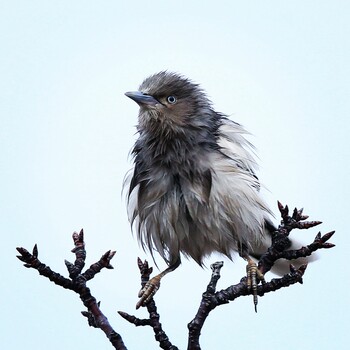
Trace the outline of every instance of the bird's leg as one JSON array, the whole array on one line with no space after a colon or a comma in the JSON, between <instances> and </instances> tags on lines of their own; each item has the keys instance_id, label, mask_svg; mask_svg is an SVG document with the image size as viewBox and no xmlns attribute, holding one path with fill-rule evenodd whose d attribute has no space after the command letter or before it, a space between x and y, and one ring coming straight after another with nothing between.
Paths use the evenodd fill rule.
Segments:
<instances>
[{"instance_id":1,"label":"bird's leg","mask_svg":"<svg viewBox=\"0 0 350 350\"><path fill-rule=\"evenodd\" d=\"M141 290L139 291L138 296L140 298L137 304L136 305L136 309L140 308L141 306L145 306L152 298L158 290L160 286L160 281L164 276L170 272L174 271L180 264L181 260L179 258L178 260L163 271L149 280Z\"/></svg>"},{"instance_id":2,"label":"bird's leg","mask_svg":"<svg viewBox=\"0 0 350 350\"><path fill-rule=\"evenodd\" d=\"M256 264L252 258L250 258L248 254L241 253L242 258L246 260L247 262L246 270L247 272L247 287L249 291L252 291L255 310L256 313L257 311L257 306L258 302L257 293L257 286L260 282L265 283L264 275L258 268Z\"/></svg>"}]
</instances>

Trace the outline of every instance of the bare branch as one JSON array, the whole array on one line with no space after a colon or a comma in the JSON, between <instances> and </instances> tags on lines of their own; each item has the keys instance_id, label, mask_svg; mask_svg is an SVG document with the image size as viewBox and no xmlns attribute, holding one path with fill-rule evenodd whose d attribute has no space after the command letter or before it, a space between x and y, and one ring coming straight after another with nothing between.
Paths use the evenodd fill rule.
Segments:
<instances>
[{"instance_id":1,"label":"bare branch","mask_svg":"<svg viewBox=\"0 0 350 350\"><path fill-rule=\"evenodd\" d=\"M19 260L25 262L24 266L28 268L34 268L42 275L48 278L49 280L62 287L73 291L79 294L80 298L88 310L82 312L83 316L87 317L89 325L102 330L116 350L125 350L126 348L120 335L113 330L106 317L100 309L100 303L97 303L95 298L91 294L90 289L86 286L86 282L94 277L96 273L100 272L104 268L111 269L110 261L113 257L115 253L110 251L106 252L97 263L93 264L85 273L81 273L85 263L86 254L84 240L83 229L79 233L73 232L73 239L75 246L72 251L76 257L75 264L65 261L69 273L70 279L66 278L59 274L53 271L47 266L39 261L38 256L38 250L35 244L32 255L25 248L16 248L21 255L17 256Z\"/></svg>"},{"instance_id":2,"label":"bare branch","mask_svg":"<svg viewBox=\"0 0 350 350\"><path fill-rule=\"evenodd\" d=\"M25 248L17 248L19 254L18 259L22 261L27 268L33 268L51 281L60 286L78 293L88 311L81 312L87 319L90 326L102 329L115 349L126 349L121 336L115 332L100 309L100 302L97 303L86 284L91 279L104 268L112 270L111 260L116 252L110 250L103 254L99 261L93 264L84 272L86 254L83 229L79 233L73 232L75 263L65 261L69 274L69 279L53 271L38 259L38 249L36 244L31 254ZM251 295L262 297L266 293L273 292L297 283L303 283L303 278L307 265L301 265L298 269L290 264L290 272L280 278L275 278L268 282L261 278L262 284L253 289L249 287L247 277L243 277L240 282L219 291L216 290L223 262L217 262L211 265L212 272L210 280L204 293L197 312L194 318L188 325L188 350L200 350L199 340L202 328L211 311L218 306L226 304L242 296ZM263 275L270 270L278 259L292 260L308 256L320 249L328 249L334 247L334 244L328 242L333 235L334 230L323 235L319 232L312 243L299 249L289 251L290 245L289 234L294 229L307 229L319 225L321 221L306 221L309 217L303 213L303 209L294 209L290 217L289 208L278 202L282 220L278 228L272 235L272 245L260 259L258 263L258 273ZM146 305L149 316L147 319L141 319L122 311L118 311L119 315L136 326L150 326L153 330L156 339L162 349L175 350L179 349L172 344L163 329L154 299L152 297ZM148 262L138 258L137 262L140 272L142 288L146 285L154 268L149 266Z\"/></svg>"},{"instance_id":3,"label":"bare branch","mask_svg":"<svg viewBox=\"0 0 350 350\"><path fill-rule=\"evenodd\" d=\"M165 350L178 350L178 348L171 343L168 337L164 331L160 322L160 315L158 314L156 304L153 298L147 303L146 307L149 314L149 319L140 319L134 316L121 311L117 312L125 319L136 326L151 326L154 332L155 338L159 343L159 347ZM148 281L153 270L153 268L149 266L147 261L142 262L142 261L139 257L137 261L141 276L141 289L145 286Z\"/></svg>"}]
</instances>

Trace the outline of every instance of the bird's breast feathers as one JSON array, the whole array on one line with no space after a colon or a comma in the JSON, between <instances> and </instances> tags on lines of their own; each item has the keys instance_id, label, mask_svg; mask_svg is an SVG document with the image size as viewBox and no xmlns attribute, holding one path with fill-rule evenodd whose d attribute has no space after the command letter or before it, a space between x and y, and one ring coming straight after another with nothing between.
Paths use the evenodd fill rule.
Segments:
<instances>
[{"instance_id":1,"label":"bird's breast feathers","mask_svg":"<svg viewBox=\"0 0 350 350\"><path fill-rule=\"evenodd\" d=\"M190 166L198 171L190 171L188 162L176 170L156 164L140 171L141 166L136 166L128 181L130 189L128 201L128 209L130 221L134 224L139 240L144 248L155 249L170 263L179 256L180 252L193 258L200 264L204 256L214 251L218 251L228 256L242 244L248 248L261 238L264 222L269 215L269 210L259 194L259 183L255 175L256 164L251 152L251 146L244 137L245 131L239 124L227 120L218 128L218 136L217 140L218 148L203 152L198 151L197 156L191 158Z\"/></svg>"}]
</instances>

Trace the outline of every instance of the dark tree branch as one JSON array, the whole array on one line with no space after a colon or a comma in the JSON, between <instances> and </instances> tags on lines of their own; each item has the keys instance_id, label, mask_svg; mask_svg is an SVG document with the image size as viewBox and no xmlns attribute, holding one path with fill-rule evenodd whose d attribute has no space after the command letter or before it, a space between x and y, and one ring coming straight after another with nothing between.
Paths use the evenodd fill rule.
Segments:
<instances>
[{"instance_id":1,"label":"dark tree branch","mask_svg":"<svg viewBox=\"0 0 350 350\"><path fill-rule=\"evenodd\" d=\"M304 221L309 217L303 214L303 210L295 209L290 217L288 207L278 203L282 218L281 223L276 231L272 236L272 245L260 259L258 263L259 270L264 274L269 271L276 261L282 258L290 260L308 256L319 249L331 248L335 245L326 242L333 236L334 231L328 233L323 236L319 233L311 244L296 250L287 250L291 243L288 237L290 233L293 229L307 229L319 225L321 221ZM201 350L199 339L203 325L210 312L218 306L228 303L242 296L252 295L253 291L247 288L247 281L246 276L242 278L240 283L231 286L220 291L216 291L216 286L220 276L220 271L224 262L217 262L211 265L212 273L211 278L206 290L203 294L199 308L194 318L188 325L189 332L188 339L188 350ZM162 329L154 300L153 299L146 305L150 315L150 319L140 319L119 310L119 314L125 319L136 326L151 326L162 349L175 349ZM289 273L280 278L276 278L257 287L257 295L261 297L266 293L273 292L285 287L288 287L296 283L303 283L302 279L307 266L305 263L297 269L291 264ZM141 274L142 287L149 279L153 269L148 266L147 260L143 264L139 258L138 263ZM158 335L161 335L167 341L161 344Z\"/></svg>"},{"instance_id":2,"label":"dark tree branch","mask_svg":"<svg viewBox=\"0 0 350 350\"><path fill-rule=\"evenodd\" d=\"M162 328L162 324L160 322L160 315L158 314L156 304L153 298L146 305L149 315L149 319L140 319L136 317L121 311L117 312L125 319L136 326L151 326L154 332L155 338L159 343L160 348L167 350L177 350L179 349L170 342L168 337ZM141 262L143 261L138 257L138 266L140 271L141 277L141 289L145 286L148 281L153 270L153 268L149 266L147 261Z\"/></svg>"},{"instance_id":3,"label":"dark tree branch","mask_svg":"<svg viewBox=\"0 0 350 350\"><path fill-rule=\"evenodd\" d=\"M37 245L35 245L31 254L25 248L16 248L20 254L18 258L25 263L24 267L33 268L51 281L60 286L78 293L81 299L88 310L81 313L88 319L89 326L102 329L115 349L126 349L120 335L114 331L100 309L100 304L91 294L90 290L85 284L104 268L112 269L110 262L114 255L115 251L109 251L104 254L97 263L93 264L84 272L86 254L83 236L83 229L79 234L75 232L73 238L75 247L72 251L76 258L74 264L65 261L70 278L65 277L53 271L47 266L39 261ZM320 249L328 249L335 246L327 241L333 236L334 230L323 235L319 232L312 243L299 249L289 251L290 245L289 234L294 229L307 229L319 225L321 221L305 221L309 217L303 214L303 209L295 209L290 217L288 207L278 203L282 219L278 228L272 235L272 245L260 259L258 263L258 269L263 274L270 270L278 259L292 260L308 256ZM188 337L188 350L201 350L199 340L201 331L206 319L212 310L221 305L226 304L242 296L251 295L255 293L252 289L247 286L247 278L243 277L239 283L216 292L217 283L220 278L220 271L224 262L218 262L211 265L212 275L206 290L202 295L202 299L195 317L188 325L189 332ZM141 319L121 311L117 311L124 319L136 326L150 326L153 330L156 339L161 349L172 350L179 349L172 344L162 327L154 298L152 298L146 305L149 315L148 319ZM261 297L265 294L298 283L303 283L302 277L308 265L302 265L297 269L290 264L290 272L280 278L276 278L257 286L256 294ZM140 272L142 289L149 280L153 269L149 267L148 262L138 259L138 265Z\"/></svg>"},{"instance_id":4,"label":"dark tree branch","mask_svg":"<svg viewBox=\"0 0 350 350\"><path fill-rule=\"evenodd\" d=\"M328 233L323 236L319 232L312 244L297 250L288 250L290 243L288 236L293 229L307 229L318 225L322 222L316 221L304 221L309 217L302 214L303 210L294 209L292 216L289 216L289 211L288 206L283 207L282 203L278 202L278 206L281 213L282 221L276 232L273 234L271 247L267 251L260 259L258 265L260 271L265 274L274 264L278 259L283 258L289 260L309 256L318 249L331 248L335 245L327 242L335 232L333 231ZM206 291L202 296L202 300L195 318L188 324L189 331L188 346L188 350L200 350L199 338L201 330L207 317L212 310L218 306L234 300L241 296L249 295L253 292L247 288L247 284L246 277L242 278L241 282L218 292L215 291L217 282L220 277L220 270L223 264L220 262L212 265L212 276ZM301 265L298 270L292 265L290 265L290 272L281 278L274 279L257 287L257 295L262 296L267 293L298 283L303 283L302 277L308 265Z\"/></svg>"},{"instance_id":5,"label":"dark tree branch","mask_svg":"<svg viewBox=\"0 0 350 350\"><path fill-rule=\"evenodd\" d=\"M204 323L210 312L218 306L228 303L242 296L252 295L252 292L248 290L245 278L239 283L217 292L215 288L217 282L220 277L220 270L222 266L222 262L211 265L213 271L211 280L207 288L206 292L203 293L201 302L195 318L188 324L189 333L188 342L188 350L200 350L199 337ZM302 265L298 270L293 270L281 278L277 279L272 279L271 281L258 286L257 293L260 297L269 292L277 291L278 289L289 286L298 282L302 284L302 277L306 268L306 265Z\"/></svg>"},{"instance_id":6,"label":"dark tree branch","mask_svg":"<svg viewBox=\"0 0 350 350\"><path fill-rule=\"evenodd\" d=\"M89 269L82 273L85 263L86 254L84 240L83 229L79 233L73 232L73 239L75 247L72 251L76 257L74 264L68 261L64 261L68 270L70 279L66 278L59 274L53 271L47 266L39 261L37 245L35 245L31 255L25 248L16 248L21 255L17 256L20 260L24 262L24 266L28 268L34 268L42 275L48 278L49 280L62 287L73 291L79 294L81 300L88 310L81 313L88 318L89 325L102 330L116 350L125 350L126 348L120 335L113 330L106 317L100 309L100 303L97 303L95 298L91 294L90 289L86 286L86 282L91 279L104 268L111 269L110 261L116 253L113 251L107 251L96 264L91 265Z\"/></svg>"}]
</instances>

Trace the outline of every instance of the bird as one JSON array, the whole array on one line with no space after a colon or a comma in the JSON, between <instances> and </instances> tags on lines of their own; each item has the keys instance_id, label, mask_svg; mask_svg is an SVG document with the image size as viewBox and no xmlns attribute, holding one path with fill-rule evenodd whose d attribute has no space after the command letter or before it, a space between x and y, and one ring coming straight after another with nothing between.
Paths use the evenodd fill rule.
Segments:
<instances>
[{"instance_id":1,"label":"bird","mask_svg":"<svg viewBox=\"0 0 350 350\"><path fill-rule=\"evenodd\" d=\"M259 271L252 257L261 255L268 247L268 238L276 229L272 221L273 214L260 192L261 185L256 174L258 169L254 147L247 139L248 133L242 125L232 120L226 115L215 110L212 103L200 85L177 72L161 71L146 78L139 87L138 91L125 92L125 95L137 103L139 107L137 130L138 137L132 149L133 168L126 177L124 183L127 199L127 209L130 222L143 249L147 250L153 255L156 251L167 263L167 268L149 281L139 294L139 299L136 308L147 304L159 287L161 278L178 267L181 263L182 256L192 259L202 267L206 258L216 251L231 259L237 253L248 262L248 288L252 285L252 278L257 277L257 283L264 280L264 276Z\"/></svg>"}]
</instances>

